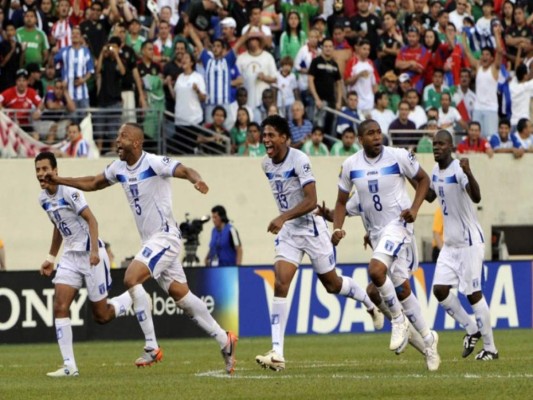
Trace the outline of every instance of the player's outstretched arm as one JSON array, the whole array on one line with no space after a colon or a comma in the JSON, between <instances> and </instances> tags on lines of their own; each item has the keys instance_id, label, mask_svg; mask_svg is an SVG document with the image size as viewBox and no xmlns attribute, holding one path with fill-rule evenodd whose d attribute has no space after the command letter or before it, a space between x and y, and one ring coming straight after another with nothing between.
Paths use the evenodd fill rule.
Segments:
<instances>
[{"instance_id":1,"label":"player's outstretched arm","mask_svg":"<svg viewBox=\"0 0 533 400\"><path fill-rule=\"evenodd\" d=\"M208 193L209 188L200 175L196 170L187 167L181 164L174 170L174 177L182 179L186 179L194 185L195 189L204 194Z\"/></svg>"},{"instance_id":2,"label":"player's outstretched arm","mask_svg":"<svg viewBox=\"0 0 533 400\"><path fill-rule=\"evenodd\" d=\"M430 184L429 178L426 172L420 167L417 173L413 178L416 183L415 199L414 198L410 209L401 211L400 218L404 220L405 222L410 223L414 222L416 219L418 211L426 196L428 192Z\"/></svg>"},{"instance_id":3,"label":"player's outstretched arm","mask_svg":"<svg viewBox=\"0 0 533 400\"><path fill-rule=\"evenodd\" d=\"M340 241L346 234L344 230L342 229L346 215L346 205L349 198L349 194L344 191L339 189L335 207L333 215L333 223L334 229L331 240L334 245L337 245Z\"/></svg>"},{"instance_id":4,"label":"player's outstretched arm","mask_svg":"<svg viewBox=\"0 0 533 400\"><path fill-rule=\"evenodd\" d=\"M68 186L84 191L94 191L103 189L111 185L109 184L103 173L95 176L79 177L62 177L51 175L46 175L45 179L51 183Z\"/></svg>"},{"instance_id":5,"label":"player's outstretched arm","mask_svg":"<svg viewBox=\"0 0 533 400\"><path fill-rule=\"evenodd\" d=\"M466 158L462 158L460 161L460 166L463 170L468 179L468 183L466 187L467 192L472 201L477 205L481 200L481 196L480 187L471 170L469 164L469 160Z\"/></svg>"}]
</instances>

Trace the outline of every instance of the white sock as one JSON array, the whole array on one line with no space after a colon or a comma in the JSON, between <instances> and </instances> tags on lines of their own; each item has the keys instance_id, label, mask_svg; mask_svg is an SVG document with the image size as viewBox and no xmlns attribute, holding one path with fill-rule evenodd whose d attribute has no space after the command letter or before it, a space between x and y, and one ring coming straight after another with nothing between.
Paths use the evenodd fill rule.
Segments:
<instances>
[{"instance_id":1,"label":"white sock","mask_svg":"<svg viewBox=\"0 0 533 400\"><path fill-rule=\"evenodd\" d=\"M190 291L175 304L181 309L199 326L210 336L214 338L218 343L221 349L222 349L226 346L228 338L227 334L210 314L205 303Z\"/></svg>"},{"instance_id":2,"label":"white sock","mask_svg":"<svg viewBox=\"0 0 533 400\"><path fill-rule=\"evenodd\" d=\"M408 340L411 346L412 346L422 354L425 354L424 351L427 346L426 342L422 337L418 331L414 328L412 324L409 324L409 338ZM430 345L433 343L431 339ZM431 336L430 334L431 338L432 340L432 334Z\"/></svg>"},{"instance_id":3,"label":"white sock","mask_svg":"<svg viewBox=\"0 0 533 400\"><path fill-rule=\"evenodd\" d=\"M272 343L272 347L275 352L281 356L284 356L284 338L286 325L288 316L287 313L287 302L286 298L277 297L273 297L272 305L271 318L271 327Z\"/></svg>"},{"instance_id":4,"label":"white sock","mask_svg":"<svg viewBox=\"0 0 533 400\"><path fill-rule=\"evenodd\" d=\"M55 320L56 334L61 354L63 358L64 365L72 368L77 370L76 364L73 351L73 338L71 322L70 318L56 318Z\"/></svg>"},{"instance_id":5,"label":"white sock","mask_svg":"<svg viewBox=\"0 0 533 400\"><path fill-rule=\"evenodd\" d=\"M462 306L457 296L450 291L446 299L441 302L440 303L447 313L451 316L460 324L465 328L466 332L470 335L475 334L478 330L476 324L475 324Z\"/></svg>"},{"instance_id":6,"label":"white sock","mask_svg":"<svg viewBox=\"0 0 533 400\"><path fill-rule=\"evenodd\" d=\"M417 299L412 292L407 298L401 301L404 311L406 316L414 327L420 334L428 346L433 343L433 336L432 336L425 320L422 315L419 303Z\"/></svg>"},{"instance_id":7,"label":"white sock","mask_svg":"<svg viewBox=\"0 0 533 400\"><path fill-rule=\"evenodd\" d=\"M391 314L391 318L397 322L403 322L404 318L402 312L402 306L398 300L394 286L392 282L388 276L387 276L384 284L380 287L376 287L380 293L381 297L386 304L389 309Z\"/></svg>"},{"instance_id":8,"label":"white sock","mask_svg":"<svg viewBox=\"0 0 533 400\"><path fill-rule=\"evenodd\" d=\"M113 298L107 300L108 304L112 305L114 309L115 313L115 318L124 316L132 305L133 301L131 296L129 292L126 291L120 295Z\"/></svg>"},{"instance_id":9,"label":"white sock","mask_svg":"<svg viewBox=\"0 0 533 400\"><path fill-rule=\"evenodd\" d=\"M368 296L365 290L362 289L351 277L341 276L342 280L342 285L339 294L353 299L360 302L363 302L367 309L368 310L372 310L374 307L374 305Z\"/></svg>"},{"instance_id":10,"label":"white sock","mask_svg":"<svg viewBox=\"0 0 533 400\"><path fill-rule=\"evenodd\" d=\"M146 292L141 284L138 284L129 289L128 291L132 298L133 306L137 319L145 337L145 347L148 348L155 349L159 348L156 338L153 322L150 304Z\"/></svg>"},{"instance_id":11,"label":"white sock","mask_svg":"<svg viewBox=\"0 0 533 400\"><path fill-rule=\"evenodd\" d=\"M484 297L482 299L472 306L476 318L477 326L482 335L483 341L483 348L488 351L495 353L497 350L494 343L493 335L493 331L491 325L490 311L488 306Z\"/></svg>"},{"instance_id":12,"label":"white sock","mask_svg":"<svg viewBox=\"0 0 533 400\"><path fill-rule=\"evenodd\" d=\"M388 307L384 301L380 301L382 302L378 305L377 306L378 308L390 322L391 318L392 320L392 316L390 311Z\"/></svg>"}]
</instances>

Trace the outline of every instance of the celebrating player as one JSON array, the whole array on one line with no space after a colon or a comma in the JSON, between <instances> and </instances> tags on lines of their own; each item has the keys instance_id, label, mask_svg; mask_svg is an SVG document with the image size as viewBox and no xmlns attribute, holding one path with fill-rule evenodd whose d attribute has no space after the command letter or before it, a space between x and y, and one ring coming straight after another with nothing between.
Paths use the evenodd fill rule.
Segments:
<instances>
[{"instance_id":1,"label":"celebrating player","mask_svg":"<svg viewBox=\"0 0 533 400\"><path fill-rule=\"evenodd\" d=\"M308 255L319 279L329 293L339 294L363 302L371 315L376 329L383 327L383 316L370 300L363 289L357 285L352 278L337 275L335 268L335 257L328 230L324 219L316 216L313 212L316 208L317 200L315 180L309 158L302 152L289 146L291 135L287 120L277 115L266 117L262 124L263 140L268 157L263 160L262 166L281 214L270 222L267 231L276 235L275 244L275 283L271 314L272 349L264 355L256 355L256 360L261 366L277 371L285 369L284 346L284 337L288 314L286 298L293 278L304 254Z\"/></svg>"},{"instance_id":2,"label":"celebrating player","mask_svg":"<svg viewBox=\"0 0 533 400\"><path fill-rule=\"evenodd\" d=\"M431 202L438 196L443 215L444 231L444 245L437 260L433 288L434 294L447 313L465 328L462 357L466 358L472 353L478 340L483 337L483 348L476 356L477 360L491 361L498 358L498 352L495 346L491 324L490 311L481 289L483 263L485 246L483 234L473 204L481 202L480 188L470 168L468 159L457 160L452 158L453 142L451 134L446 130L439 130L433 140L434 158L437 163L433 168L430 188L427 198ZM457 296L449 290L453 286L466 296L473 309L477 323L477 327L461 304Z\"/></svg>"},{"instance_id":3,"label":"celebrating player","mask_svg":"<svg viewBox=\"0 0 533 400\"><path fill-rule=\"evenodd\" d=\"M103 242L98 237L98 225L82 193L69 187L47 182L45 175L56 177L57 173L57 160L52 152L42 152L35 159L35 171L42 190L39 196L39 203L54 224L51 247L48 256L41 266L41 275L50 276L54 269L54 262L62 242L64 242L64 250L53 281L55 285L54 306L54 319L58 343L63 358L64 366L56 371L46 374L51 377L73 377L79 375L73 351L73 337L69 309L74 298L85 281L95 321L101 324L107 323L116 317L125 315L132 303L131 297L128 292L111 299L107 298L111 282L109 261Z\"/></svg>"},{"instance_id":4,"label":"celebrating player","mask_svg":"<svg viewBox=\"0 0 533 400\"><path fill-rule=\"evenodd\" d=\"M224 331L210 314L205 303L190 291L184 271L179 258L182 246L180 231L172 213L171 184L169 178L188 179L200 193L206 194L209 188L196 171L166 157L154 155L143 151L144 132L138 124L126 123L120 128L116 142L119 161L114 161L100 175L75 178L63 178L51 175L49 180L86 191L100 190L119 182L124 190L137 225L142 242L142 247L126 270L124 282L133 299L134 310L145 336L145 346L143 354L134 362L138 366L150 365L161 360L163 353L157 343L149 303L142 288L142 283L151 277L175 300L177 305L210 336L214 338L220 346L227 374L233 374L235 363L235 352L237 337L233 333Z\"/></svg>"},{"instance_id":5,"label":"celebrating player","mask_svg":"<svg viewBox=\"0 0 533 400\"><path fill-rule=\"evenodd\" d=\"M359 125L358 136L364 151L359 151L344 161L339 181L339 187L334 216L333 244L337 245L346 234L342 228L346 215L346 206L349 194L355 185L368 226L370 240L375 246L368 270L371 279L391 312L392 332L389 349L397 352L406 346L408 339L409 320L421 335L425 344L426 365L431 372L437 370L440 364L440 357L437 352L438 336L436 332L429 329L421 313L419 302L411 291L409 281L410 267L404 263L394 263L395 259L402 258L415 260L416 256L408 254L411 250L410 244L415 241L413 223L429 187L429 178L412 154L403 149L384 147L382 143L382 133L378 123L370 118ZM414 200L410 201L405 185L406 176L418 183Z\"/></svg>"}]
</instances>

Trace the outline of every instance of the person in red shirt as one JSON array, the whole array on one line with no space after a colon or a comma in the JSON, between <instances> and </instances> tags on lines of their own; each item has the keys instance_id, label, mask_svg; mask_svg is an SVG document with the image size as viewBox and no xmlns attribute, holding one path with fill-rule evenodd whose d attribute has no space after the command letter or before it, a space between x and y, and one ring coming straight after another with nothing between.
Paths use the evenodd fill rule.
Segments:
<instances>
[{"instance_id":1,"label":"person in red shirt","mask_svg":"<svg viewBox=\"0 0 533 400\"><path fill-rule=\"evenodd\" d=\"M0 95L0 105L5 108L15 110L15 113L7 113L21 128L27 132L33 132L33 128L30 119L30 110L35 109L32 115L33 119L39 119L42 111L43 105L41 98L34 89L28 87L28 72L24 69L19 69L16 74L16 84L2 92Z\"/></svg>"},{"instance_id":2,"label":"person in red shirt","mask_svg":"<svg viewBox=\"0 0 533 400\"><path fill-rule=\"evenodd\" d=\"M457 152L462 154L469 153L483 153L487 154L490 159L493 155L493 151L489 143L486 139L481 136L481 127L480 123L476 121L473 121L468 124L467 137L457 145Z\"/></svg>"},{"instance_id":3,"label":"person in red shirt","mask_svg":"<svg viewBox=\"0 0 533 400\"><path fill-rule=\"evenodd\" d=\"M415 89L420 93L422 93L424 82L423 75L432 56L431 52L424 47L420 45L420 35L418 29L412 25L408 30L407 37L408 45L401 48L401 49L396 58L395 67L403 73L407 73Z\"/></svg>"}]
</instances>

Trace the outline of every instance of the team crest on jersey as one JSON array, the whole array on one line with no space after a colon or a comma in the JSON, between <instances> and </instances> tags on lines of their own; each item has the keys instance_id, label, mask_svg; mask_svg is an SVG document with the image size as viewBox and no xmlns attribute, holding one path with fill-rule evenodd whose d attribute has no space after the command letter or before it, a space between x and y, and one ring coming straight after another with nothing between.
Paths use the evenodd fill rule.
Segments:
<instances>
[{"instance_id":1,"label":"team crest on jersey","mask_svg":"<svg viewBox=\"0 0 533 400\"><path fill-rule=\"evenodd\" d=\"M72 193L71 197L73 201L77 202L79 200L79 196L80 196L78 192L73 192L75 193Z\"/></svg>"},{"instance_id":2,"label":"team crest on jersey","mask_svg":"<svg viewBox=\"0 0 533 400\"><path fill-rule=\"evenodd\" d=\"M378 180L369 180L368 182L368 186L370 193L378 193L379 189L378 182Z\"/></svg>"},{"instance_id":3,"label":"team crest on jersey","mask_svg":"<svg viewBox=\"0 0 533 400\"><path fill-rule=\"evenodd\" d=\"M311 171L311 167L309 163L303 165L303 170L305 173L309 173Z\"/></svg>"},{"instance_id":4,"label":"team crest on jersey","mask_svg":"<svg viewBox=\"0 0 533 400\"><path fill-rule=\"evenodd\" d=\"M105 284L101 284L98 286L99 292L100 294L104 294L106 291L106 289Z\"/></svg>"},{"instance_id":5,"label":"team crest on jersey","mask_svg":"<svg viewBox=\"0 0 533 400\"><path fill-rule=\"evenodd\" d=\"M408 154L408 157L411 162L415 162L416 160L416 156L414 152L412 151L411 150Z\"/></svg>"},{"instance_id":6,"label":"team crest on jersey","mask_svg":"<svg viewBox=\"0 0 533 400\"><path fill-rule=\"evenodd\" d=\"M394 246L393 242L392 242L388 240L385 243L385 249L388 251L392 251L394 247Z\"/></svg>"},{"instance_id":7,"label":"team crest on jersey","mask_svg":"<svg viewBox=\"0 0 533 400\"><path fill-rule=\"evenodd\" d=\"M166 156L162 158L162 162L165 164L169 164L170 162L170 158Z\"/></svg>"},{"instance_id":8,"label":"team crest on jersey","mask_svg":"<svg viewBox=\"0 0 533 400\"><path fill-rule=\"evenodd\" d=\"M145 247L142 252L142 255L147 258L149 258L153 251L147 247Z\"/></svg>"}]
</instances>

